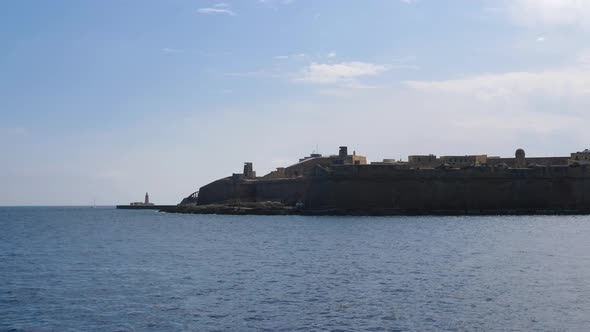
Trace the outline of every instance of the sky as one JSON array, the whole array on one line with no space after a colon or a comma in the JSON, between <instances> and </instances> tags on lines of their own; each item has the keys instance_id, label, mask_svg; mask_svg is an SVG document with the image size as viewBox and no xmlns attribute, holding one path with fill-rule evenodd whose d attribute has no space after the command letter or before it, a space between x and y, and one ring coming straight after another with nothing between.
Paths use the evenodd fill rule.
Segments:
<instances>
[{"instance_id":1,"label":"sky","mask_svg":"<svg viewBox=\"0 0 590 332\"><path fill-rule=\"evenodd\" d=\"M2 0L0 4L0 205L115 205L141 200L146 190L157 204L174 204L211 181L242 171L243 162L252 162L259 176L311 153L336 154L342 144L373 161L417 154L455 155L482 154L510 157L517 148L524 148L528 156L565 156L590 146L590 0L124 0L79 1L75 0Z\"/></svg>"}]
</instances>

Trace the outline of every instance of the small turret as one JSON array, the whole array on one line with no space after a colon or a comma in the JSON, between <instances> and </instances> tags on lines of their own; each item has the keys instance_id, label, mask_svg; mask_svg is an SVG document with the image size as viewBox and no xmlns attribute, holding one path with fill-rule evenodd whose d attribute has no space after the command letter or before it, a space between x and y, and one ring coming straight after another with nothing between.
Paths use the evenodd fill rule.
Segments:
<instances>
[{"instance_id":1,"label":"small turret","mask_svg":"<svg viewBox=\"0 0 590 332\"><path fill-rule=\"evenodd\" d=\"M150 204L149 200L149 196L148 192L146 192L145 197L144 204L146 205Z\"/></svg>"},{"instance_id":2,"label":"small turret","mask_svg":"<svg viewBox=\"0 0 590 332\"><path fill-rule=\"evenodd\" d=\"M244 169L243 174L244 178L251 179L256 178L256 172L253 171L253 163L251 162L245 162L244 165Z\"/></svg>"},{"instance_id":3,"label":"small turret","mask_svg":"<svg viewBox=\"0 0 590 332\"><path fill-rule=\"evenodd\" d=\"M524 150L522 149L517 149L515 153L515 168L526 168L526 162L525 155L526 155Z\"/></svg>"},{"instance_id":4,"label":"small turret","mask_svg":"<svg viewBox=\"0 0 590 332\"><path fill-rule=\"evenodd\" d=\"M339 158L341 159L345 159L348 155L347 148L346 146L343 146L339 147Z\"/></svg>"}]
</instances>

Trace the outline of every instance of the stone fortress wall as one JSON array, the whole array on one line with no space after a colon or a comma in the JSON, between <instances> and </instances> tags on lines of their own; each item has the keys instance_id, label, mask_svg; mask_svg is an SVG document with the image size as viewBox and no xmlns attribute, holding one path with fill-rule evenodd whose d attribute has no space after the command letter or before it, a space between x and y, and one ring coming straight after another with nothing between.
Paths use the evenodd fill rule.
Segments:
<instances>
[{"instance_id":1,"label":"stone fortress wall","mask_svg":"<svg viewBox=\"0 0 590 332\"><path fill-rule=\"evenodd\" d=\"M392 212L465 211L478 211L504 209L590 209L590 164L575 162L575 157L585 157L584 152L565 157L526 158L524 150L518 149L514 158L488 157L484 155L474 156L448 156L438 158L432 155L409 158L408 162L389 162L366 164L366 157L348 154L344 146L338 155L326 157L315 155L301 159L299 163L270 173L262 177L252 177L251 164L245 164L245 174L237 174L214 182L201 188L199 192L198 204L274 201L293 206L298 204L312 210L353 210L378 211L388 214Z\"/></svg>"}]
</instances>

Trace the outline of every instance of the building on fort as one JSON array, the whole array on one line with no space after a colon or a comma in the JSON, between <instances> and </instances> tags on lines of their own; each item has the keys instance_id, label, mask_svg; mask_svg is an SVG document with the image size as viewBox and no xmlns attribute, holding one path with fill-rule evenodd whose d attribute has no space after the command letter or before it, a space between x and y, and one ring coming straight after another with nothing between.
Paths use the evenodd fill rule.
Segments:
<instances>
[{"instance_id":1,"label":"building on fort","mask_svg":"<svg viewBox=\"0 0 590 332\"><path fill-rule=\"evenodd\" d=\"M431 154L429 155L412 155L408 156L408 165L413 168L433 168L440 165L440 161L438 159L436 155Z\"/></svg>"},{"instance_id":2,"label":"building on fort","mask_svg":"<svg viewBox=\"0 0 590 332\"><path fill-rule=\"evenodd\" d=\"M439 159L441 164L446 165L453 167L459 167L459 168L472 166L477 165L482 165L487 163L487 155L466 155L464 156L441 156Z\"/></svg>"},{"instance_id":3,"label":"building on fort","mask_svg":"<svg viewBox=\"0 0 590 332\"><path fill-rule=\"evenodd\" d=\"M358 155L353 151L352 155L348 155L348 148L345 146L340 146L338 155L334 155L324 156L320 154L312 154L309 156L299 159L299 162L293 165L286 167L280 167L273 171L262 177L265 179L292 178L301 177L308 175L317 170L316 167L324 168L328 168L334 165L367 165L367 157ZM240 174L234 174L233 176L241 177Z\"/></svg>"},{"instance_id":4,"label":"building on fort","mask_svg":"<svg viewBox=\"0 0 590 332\"><path fill-rule=\"evenodd\" d=\"M374 161L370 162L370 165L385 165L399 167L409 167L408 164L409 163L405 161L387 158L380 161Z\"/></svg>"},{"instance_id":5,"label":"building on fort","mask_svg":"<svg viewBox=\"0 0 590 332\"><path fill-rule=\"evenodd\" d=\"M571 158L570 156L569 164L571 165L575 164L582 165L590 164L590 150L586 149L584 151L580 152L571 153Z\"/></svg>"},{"instance_id":6,"label":"building on fort","mask_svg":"<svg viewBox=\"0 0 590 332\"><path fill-rule=\"evenodd\" d=\"M341 146L337 155L325 155L314 153L302 158L295 164L285 167L280 167L261 177L257 177L252 162L244 162L243 173L235 173L231 175L233 180L279 179L303 177L323 169L327 170L335 166L350 165L388 166L400 169L435 169L440 167L453 168L465 168L479 166L518 168L526 168L530 166L561 166L590 164L590 150L572 153L570 157L526 157L524 149L517 149L514 158L504 158L497 156L489 156L485 154L473 155L455 155L437 156L433 154L408 156L407 161L398 160L391 158L387 158L380 161L374 161L369 164L365 156L357 155L355 150L349 155L347 146Z\"/></svg>"}]
</instances>

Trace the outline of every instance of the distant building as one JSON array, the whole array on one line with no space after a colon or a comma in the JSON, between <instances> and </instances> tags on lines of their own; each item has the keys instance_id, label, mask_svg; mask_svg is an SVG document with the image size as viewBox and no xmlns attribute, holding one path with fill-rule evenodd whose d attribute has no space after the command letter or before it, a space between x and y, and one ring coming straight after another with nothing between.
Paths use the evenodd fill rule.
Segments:
<instances>
[{"instance_id":1,"label":"distant building","mask_svg":"<svg viewBox=\"0 0 590 332\"><path fill-rule=\"evenodd\" d=\"M310 156L304 157L299 159L299 162L301 162L308 159L313 158L322 157L322 155L317 153L314 153L310 154Z\"/></svg>"},{"instance_id":2,"label":"distant building","mask_svg":"<svg viewBox=\"0 0 590 332\"><path fill-rule=\"evenodd\" d=\"M569 165L576 164L584 165L586 164L590 164L590 150L586 149L584 151L580 152L571 153L571 157L569 161Z\"/></svg>"},{"instance_id":3,"label":"distant building","mask_svg":"<svg viewBox=\"0 0 590 332\"><path fill-rule=\"evenodd\" d=\"M256 173L253 168L253 163L251 162L244 162L243 171L243 173L234 173L232 174L232 178L234 181L238 181L242 179L256 179Z\"/></svg>"},{"instance_id":4,"label":"distant building","mask_svg":"<svg viewBox=\"0 0 590 332\"><path fill-rule=\"evenodd\" d=\"M311 174L317 171L317 167L324 168L330 168L334 165L367 165L367 160L365 156L357 155L355 151L349 156L347 146L340 146L338 155L334 155L324 156L320 154L314 153L309 156L299 159L299 162L290 166L277 168L277 169L262 177L264 179L272 179L293 178L302 177ZM238 179L243 175L239 174L233 174L234 180Z\"/></svg>"},{"instance_id":5,"label":"distant building","mask_svg":"<svg viewBox=\"0 0 590 332\"><path fill-rule=\"evenodd\" d=\"M467 166L486 164L487 162L487 155L467 155L463 156L440 156L440 163L444 165L445 164L454 167L469 167Z\"/></svg>"},{"instance_id":6,"label":"distant building","mask_svg":"<svg viewBox=\"0 0 590 332\"><path fill-rule=\"evenodd\" d=\"M346 146L340 146L339 151L338 157L333 163L333 164L338 165L363 165L367 164L367 161L365 156L356 155L356 153L354 150L352 155L348 155L348 150Z\"/></svg>"},{"instance_id":7,"label":"distant building","mask_svg":"<svg viewBox=\"0 0 590 332\"><path fill-rule=\"evenodd\" d=\"M393 169L435 169L444 166L443 168L467 168L473 166L499 167L504 166L510 168L526 168L530 166L566 166L574 164L590 164L590 150L585 150L581 152L572 153L571 157L539 157L525 158L525 152L522 148L515 151L515 156L511 158L504 158L497 156L489 156L485 154L475 155L455 155L438 157L434 154L410 155L406 161L391 159L385 159L368 164L366 156L357 155L355 150L350 155L347 146L339 146L338 154L326 155L314 153L299 159L297 163L286 167L279 167L264 176L258 177L251 162L244 162L243 173L234 173L230 178L236 183L245 180L249 182L256 180L266 180L300 178L328 173L335 170L334 166L349 165L387 166ZM136 204L147 204L145 203L132 203Z\"/></svg>"},{"instance_id":8,"label":"distant building","mask_svg":"<svg viewBox=\"0 0 590 332\"><path fill-rule=\"evenodd\" d=\"M378 162L372 162L369 164L374 165L388 165L403 166L407 166L408 164L408 162L400 161L402 160L390 159L383 159L382 161Z\"/></svg>"},{"instance_id":9,"label":"distant building","mask_svg":"<svg viewBox=\"0 0 590 332\"><path fill-rule=\"evenodd\" d=\"M440 165L440 161L438 159L436 155L430 154L428 155L412 155L408 156L408 164L410 167L419 168L432 168L436 167Z\"/></svg>"}]
</instances>

